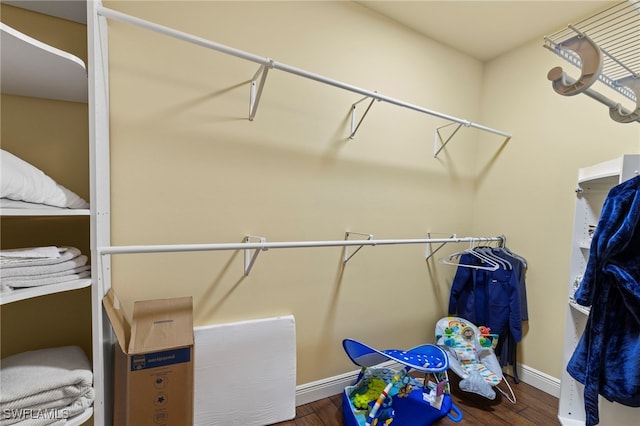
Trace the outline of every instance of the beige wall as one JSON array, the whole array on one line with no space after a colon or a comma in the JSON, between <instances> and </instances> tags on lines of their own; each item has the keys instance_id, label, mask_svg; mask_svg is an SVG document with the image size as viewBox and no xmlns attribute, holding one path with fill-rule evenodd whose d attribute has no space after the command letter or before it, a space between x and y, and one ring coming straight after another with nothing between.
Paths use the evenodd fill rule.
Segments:
<instances>
[{"instance_id":1,"label":"beige wall","mask_svg":"<svg viewBox=\"0 0 640 426\"><path fill-rule=\"evenodd\" d=\"M507 235L510 248L529 259L528 288L530 321L520 351L520 362L559 378L576 168L640 149L637 126L612 123L604 107L584 97L562 98L551 90L545 74L557 61L537 40L485 65L416 34L357 5L346 2L107 2L106 6L382 94L513 133L511 142L471 129L462 129L437 160L432 155L433 130L446 122L416 112L383 103L375 103L354 140L349 140L349 106L361 96L275 70L270 71L255 122L248 122L249 82L259 65L116 22L109 21L111 93L112 179L112 239L113 245L238 242L246 235L264 236L269 241L339 240L348 231L371 233L377 238L421 238L429 231L465 235ZM446 313L449 283L455 270L436 261L424 263L424 246L365 247L341 269L342 248L273 249L260 254L250 276L242 277L243 252L221 252L114 256L113 285L127 308L136 299L194 295L197 326L293 313L297 324L298 384L306 383L355 369L341 349L342 338L352 337L380 348L405 347L432 341L435 321ZM444 251L460 250L465 247L450 245Z\"/></svg>"},{"instance_id":2,"label":"beige wall","mask_svg":"<svg viewBox=\"0 0 640 426\"><path fill-rule=\"evenodd\" d=\"M444 121L384 103L374 104L354 140L348 140L350 105L362 96L275 70L270 72L255 121L248 121L249 82L259 65L119 23L109 21L110 39L113 245L238 242L247 234L266 237L268 241L341 240L346 231L372 233L378 239L424 238L428 231L468 235L471 230L476 132L464 130L441 159L433 159L433 129ZM297 325L298 383L306 383L355 369L342 350L341 340L349 336L379 347L409 347L432 340L435 321L446 313L448 283L454 268L424 261L424 245L364 247L341 269L342 248L274 249L261 253L250 275L243 278L242 252L222 252L115 256L113 285L127 307L134 299L194 295L196 325L293 314ZM151 2L107 2L107 6L281 62L423 106L478 121L482 68L481 63L442 47L354 4L341 2Z\"/></svg>"}]
</instances>

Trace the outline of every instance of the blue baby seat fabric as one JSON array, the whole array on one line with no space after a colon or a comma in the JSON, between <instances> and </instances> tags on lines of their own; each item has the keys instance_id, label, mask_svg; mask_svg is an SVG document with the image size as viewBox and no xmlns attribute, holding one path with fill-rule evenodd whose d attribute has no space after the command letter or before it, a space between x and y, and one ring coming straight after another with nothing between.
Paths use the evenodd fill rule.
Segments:
<instances>
[{"instance_id":1,"label":"blue baby seat fabric","mask_svg":"<svg viewBox=\"0 0 640 426\"><path fill-rule=\"evenodd\" d=\"M406 350L391 349L379 350L352 339L344 339L343 348L351 360L362 369L354 385L346 387L343 393L343 417L347 426L377 426L393 424L395 426L428 426L446 415L455 422L462 420L462 415L452 402L447 388L446 372L449 366L446 353L436 345L428 344L422 345ZM405 373L411 370L415 370L432 375L431 379L425 377L424 382ZM401 364L405 368L398 370L380 366L380 363L391 361Z\"/></svg>"}]
</instances>

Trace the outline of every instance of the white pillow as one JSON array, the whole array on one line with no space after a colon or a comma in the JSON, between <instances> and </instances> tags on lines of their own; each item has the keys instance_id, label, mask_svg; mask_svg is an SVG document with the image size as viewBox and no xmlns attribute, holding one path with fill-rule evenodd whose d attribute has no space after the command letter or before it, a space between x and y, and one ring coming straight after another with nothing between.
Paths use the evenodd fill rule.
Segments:
<instances>
[{"instance_id":1,"label":"white pillow","mask_svg":"<svg viewBox=\"0 0 640 426\"><path fill-rule=\"evenodd\" d=\"M0 150L1 178L1 197L19 201L43 204L58 207L85 209L89 207L88 203L76 194L56 182L39 169L10 153L4 150Z\"/></svg>"}]
</instances>

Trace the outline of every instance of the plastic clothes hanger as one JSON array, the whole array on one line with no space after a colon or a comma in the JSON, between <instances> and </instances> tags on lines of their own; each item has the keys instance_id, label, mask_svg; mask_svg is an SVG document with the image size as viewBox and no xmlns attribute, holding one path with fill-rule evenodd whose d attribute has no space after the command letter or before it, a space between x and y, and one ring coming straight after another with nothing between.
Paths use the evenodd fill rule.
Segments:
<instances>
[{"instance_id":1,"label":"plastic clothes hanger","mask_svg":"<svg viewBox=\"0 0 640 426\"><path fill-rule=\"evenodd\" d=\"M494 258L490 258L482 253L478 252L472 247L470 247L460 252L454 253L440 260L442 263L456 266L477 269L494 271L500 268L501 266ZM470 254L481 260L484 263L488 265L488 266L473 264L467 264L459 262L455 262L454 259L459 257L464 254Z\"/></svg>"},{"instance_id":2,"label":"plastic clothes hanger","mask_svg":"<svg viewBox=\"0 0 640 426\"><path fill-rule=\"evenodd\" d=\"M505 245L502 246L497 249L500 250L506 254L522 262L524 268L526 269L528 263L526 259L516 253L512 251Z\"/></svg>"},{"instance_id":3,"label":"plastic clothes hanger","mask_svg":"<svg viewBox=\"0 0 640 426\"><path fill-rule=\"evenodd\" d=\"M487 251L488 247L475 247L473 250L475 254L481 256L487 262L495 262L499 268L507 269L507 266L503 259L500 258Z\"/></svg>"},{"instance_id":4,"label":"plastic clothes hanger","mask_svg":"<svg viewBox=\"0 0 640 426\"><path fill-rule=\"evenodd\" d=\"M496 255L489 246L478 246L473 249L476 253L489 259L487 260L491 260L499 264L503 269L508 270L512 269L512 265L506 260ZM482 237L480 240L482 241Z\"/></svg>"},{"instance_id":5,"label":"plastic clothes hanger","mask_svg":"<svg viewBox=\"0 0 640 426\"><path fill-rule=\"evenodd\" d=\"M506 270L512 270L513 268L512 264L507 260L496 255L491 247L479 247L475 249L490 258L495 260L498 263Z\"/></svg>"},{"instance_id":6,"label":"plastic clothes hanger","mask_svg":"<svg viewBox=\"0 0 640 426\"><path fill-rule=\"evenodd\" d=\"M523 257L512 251L507 247L506 242L506 236L502 235L504 236L501 236L502 240L500 244L496 249L497 250L501 251L507 255L512 257L520 261L525 269L527 269L527 264L528 264L527 260Z\"/></svg>"}]
</instances>

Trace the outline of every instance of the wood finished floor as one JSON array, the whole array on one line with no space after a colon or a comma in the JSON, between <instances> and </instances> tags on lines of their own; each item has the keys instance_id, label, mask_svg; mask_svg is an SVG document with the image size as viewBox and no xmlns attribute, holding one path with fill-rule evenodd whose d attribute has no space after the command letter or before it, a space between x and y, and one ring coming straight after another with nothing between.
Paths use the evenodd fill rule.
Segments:
<instances>
[{"instance_id":1,"label":"wood finished floor","mask_svg":"<svg viewBox=\"0 0 640 426\"><path fill-rule=\"evenodd\" d=\"M492 401L476 395L460 391L458 387L458 380L450 375L452 386L452 400L462 412L464 417L461 422L456 423L446 417L433 424L438 426L453 425L510 426L548 426L561 425L557 419L558 405L558 399L525 383L514 384L512 378L508 378L518 401L514 405L500 394ZM341 393L340 394L297 407L295 419L275 424L279 426L343 426Z\"/></svg>"}]
</instances>

